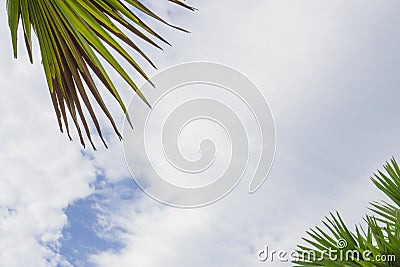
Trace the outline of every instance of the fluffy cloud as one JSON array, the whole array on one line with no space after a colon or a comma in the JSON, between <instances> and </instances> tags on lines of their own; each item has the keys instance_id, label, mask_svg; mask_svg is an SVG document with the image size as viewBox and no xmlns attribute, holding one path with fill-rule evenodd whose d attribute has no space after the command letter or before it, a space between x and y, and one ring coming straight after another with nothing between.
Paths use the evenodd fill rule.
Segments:
<instances>
[{"instance_id":1,"label":"fluffy cloud","mask_svg":"<svg viewBox=\"0 0 400 267\"><path fill-rule=\"evenodd\" d=\"M117 201L98 216L126 231L116 231L126 247L118 252L105 252L92 256L92 261L101 267L134 265L141 266L258 266L257 251L267 245L274 249L292 249L299 243L306 229L316 224L331 210L339 209L350 224L358 223L366 212L367 201L382 198L367 178L392 155L396 156L399 142L396 138L400 130L393 122L399 120L395 102L399 95L398 88L400 81L394 71L400 63L398 50L394 44L400 37L396 27L398 2L392 1L383 3L378 1L334 1L330 2L312 1L249 1L244 4L239 1L205 1L192 3L201 9L194 15L184 16L160 9L172 21L180 25L189 25L192 33L189 37L165 31L164 35L171 39L175 47L166 51L165 57L159 57L161 68L188 61L205 60L215 61L235 67L250 76L260 87L270 103L276 119L278 144L276 161L267 182L258 193L250 196L246 193L249 177L245 177L242 184L222 201L199 210L183 210L163 207L145 197L129 201ZM273 265L290 265L276 262Z\"/></svg>"},{"instance_id":2,"label":"fluffy cloud","mask_svg":"<svg viewBox=\"0 0 400 267\"><path fill-rule=\"evenodd\" d=\"M0 99L0 138L2 142L0 152L0 265L9 267L26 266L70 266L58 252L62 229L68 222L64 210L69 204L78 199L87 196L93 191L89 185L96 177L94 164L91 159L82 155L79 144L68 142L66 136L59 133L55 117L52 110L50 99L42 72L38 55L36 50L36 64L32 66L28 63L23 52L19 61L15 62L12 57L5 12L2 8L0 22L0 32L4 39L0 46L0 78L1 82L0 89L3 95Z\"/></svg>"},{"instance_id":3,"label":"fluffy cloud","mask_svg":"<svg viewBox=\"0 0 400 267\"><path fill-rule=\"evenodd\" d=\"M151 1L170 21L191 29L191 35L181 34L162 27L162 33L175 45L163 52L147 49L156 59L160 69L179 63L196 60L211 60L230 65L242 71L258 84L269 101L276 120L278 144L276 160L267 182L255 195L247 195L248 177L228 196L216 204L199 209L187 210L169 208L159 204L138 191L133 198L123 199L112 188L101 192L106 197L97 201L99 228L99 236L105 239L119 240L125 247L118 251L107 251L92 255L90 259L94 265L103 267L114 266L258 266L257 251L268 245L273 249L293 249L307 228L317 223L330 210L339 209L350 224L358 222L366 210L367 202L381 197L368 181L368 176L387 159L396 154L395 148L399 146L399 135L397 103L400 81L396 72L400 65L400 56L397 45L400 35L398 29L397 1L309 1L235 1L193 1L200 11L191 15ZM0 151L0 262L5 266L44 266L69 265L58 252L62 229L68 221L63 211L70 203L93 193L89 185L94 179L99 167L109 183L127 179L128 174L123 158L121 143L110 139L110 150L101 150L90 157L82 155L78 142L70 143L58 131L40 65L29 66L23 59L16 63L10 59L10 43L8 39L0 44L0 64L1 90L6 92L0 100L0 136L2 143ZM4 36L6 23L4 15L0 19L0 33ZM126 100L131 94L125 85L120 85ZM123 116L116 116L121 124Z\"/></svg>"}]
</instances>

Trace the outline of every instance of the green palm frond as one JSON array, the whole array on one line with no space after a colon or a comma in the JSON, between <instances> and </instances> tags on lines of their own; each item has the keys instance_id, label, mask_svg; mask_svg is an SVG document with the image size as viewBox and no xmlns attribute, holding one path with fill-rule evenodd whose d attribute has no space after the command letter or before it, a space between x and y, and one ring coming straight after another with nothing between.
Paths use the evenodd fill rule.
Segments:
<instances>
[{"instance_id":1,"label":"green palm frond","mask_svg":"<svg viewBox=\"0 0 400 267\"><path fill-rule=\"evenodd\" d=\"M373 202L370 210L374 212L374 216L366 216L365 220L366 224L366 230L361 226L356 226L355 231L351 231L344 222L339 213L333 214L329 217L326 217L323 223L326 229L322 229L318 227L315 229L310 229L307 233L310 238L302 238L309 246L299 245L297 253L299 259L293 262L299 266L363 266L367 267L378 266L400 266L400 170L396 161L393 159L384 166L386 173L380 171L371 179L376 186L387 196L392 200L394 204Z\"/></svg>"},{"instance_id":2,"label":"green palm frond","mask_svg":"<svg viewBox=\"0 0 400 267\"><path fill-rule=\"evenodd\" d=\"M144 101L148 104L145 98L134 81L113 54L117 54L129 63L144 79L149 80L146 74L136 61L121 45L125 44L134 50L152 66L155 67L151 60L145 54L125 33L131 33L153 46L161 49L157 41L170 44L138 17L142 13L174 28L184 31L185 30L170 24L150 10L138 0L7 0L8 19L14 53L17 58L17 40L19 24L22 25L25 43L31 63L33 62L32 53L32 31L36 34L40 48L42 62L50 93L60 129L63 133L64 128L72 141L68 119L68 112L76 129L82 145L86 146L81 129L82 124L91 145L95 148L91 137L89 125L83 109L86 108L88 114L105 146L107 146L103 137L100 125L89 99L89 91L110 122L119 138L122 138L110 112L104 102L94 81L96 76L117 101L130 122L126 108L117 90L100 60L104 60L117 72ZM178 0L167 0L193 11L195 9Z\"/></svg>"},{"instance_id":3,"label":"green palm frond","mask_svg":"<svg viewBox=\"0 0 400 267\"><path fill-rule=\"evenodd\" d=\"M376 174L371 179L375 185L399 207L400 207L400 169L395 159L391 159L391 162L386 164L384 168L387 173L387 175L380 171Z\"/></svg>"}]
</instances>

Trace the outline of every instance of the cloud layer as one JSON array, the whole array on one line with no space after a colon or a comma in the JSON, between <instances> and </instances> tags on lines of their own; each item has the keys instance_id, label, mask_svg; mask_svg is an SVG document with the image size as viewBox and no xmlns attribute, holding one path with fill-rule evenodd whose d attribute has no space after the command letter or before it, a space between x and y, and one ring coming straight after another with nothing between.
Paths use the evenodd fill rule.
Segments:
<instances>
[{"instance_id":1,"label":"cloud layer","mask_svg":"<svg viewBox=\"0 0 400 267\"><path fill-rule=\"evenodd\" d=\"M400 55L398 45L400 39L398 10L400 4L396 1L301 1L234 1L192 1L200 10L192 15L151 1L170 21L190 29L190 36L161 27L161 32L175 45L162 52L149 49L160 69L179 63L191 61L214 61L232 66L249 76L260 88L269 101L276 121L278 142L276 160L268 180L255 195L247 195L248 177L228 196L214 205L194 210L184 210L165 207L135 189L133 196L127 198L114 188L101 189L102 196L94 205L98 215L98 235L107 240L119 240L123 248L117 251L104 251L89 256L92 265L103 267L136 265L140 267L165 266L262 266L255 254L267 244L274 249L294 249L306 229L316 224L331 210L339 209L350 224L360 222L369 201L381 198L367 178L392 155L398 156L399 139L398 112ZM0 224L0 265L9 267L26 266L71 266L60 253L62 230L69 222L64 210L72 203L93 193L94 189L91 185L102 173L109 184L129 179L120 143L110 138L110 150L101 149L96 153L82 153L78 142L70 143L64 135L59 134L39 60L31 67L23 57L17 62L12 60L4 10L0 20L0 34L7 37L0 45L0 89L4 95L0 98ZM127 101L132 95L124 84L119 84ZM120 125L123 119L115 105L115 109ZM284 266L290 264L275 262L274 266Z\"/></svg>"}]
</instances>

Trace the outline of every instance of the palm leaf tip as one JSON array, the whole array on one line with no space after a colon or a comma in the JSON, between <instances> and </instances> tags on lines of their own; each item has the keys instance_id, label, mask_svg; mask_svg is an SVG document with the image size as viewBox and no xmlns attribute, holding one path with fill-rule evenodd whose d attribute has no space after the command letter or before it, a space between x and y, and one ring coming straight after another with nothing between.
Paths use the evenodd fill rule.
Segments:
<instances>
[{"instance_id":1,"label":"palm leaf tip","mask_svg":"<svg viewBox=\"0 0 400 267\"><path fill-rule=\"evenodd\" d=\"M177 0L167 0L181 6L189 9L193 11L196 11L197 9L184 3L184 2Z\"/></svg>"},{"instance_id":2,"label":"palm leaf tip","mask_svg":"<svg viewBox=\"0 0 400 267\"><path fill-rule=\"evenodd\" d=\"M114 55L118 54L124 60L148 82L149 78L138 62L122 45L123 44L136 52L136 56L143 59L153 67L155 65L139 46L128 37L128 33L136 36L144 42L156 47L161 48L158 42L169 43L138 17L140 12L174 28L181 29L169 23L157 15L138 0L78 0L74 1L52 0L7 0L6 4L14 54L17 58L17 40L19 24L22 24L26 48L31 62L33 62L32 51L32 28L39 42L42 63L59 127L62 132L66 131L67 135L71 138L70 125L74 125L82 145L85 146L84 132L91 145L95 149L91 136L90 121L105 146L107 146L102 133L102 129L91 102L96 102L102 112L106 116L118 137L122 139L115 122L94 81L98 79L119 104L123 111L127 116L127 110L118 91L101 62L103 60L112 67L148 105L147 101L135 82ZM190 10L196 10L180 0L167 0Z\"/></svg>"}]
</instances>

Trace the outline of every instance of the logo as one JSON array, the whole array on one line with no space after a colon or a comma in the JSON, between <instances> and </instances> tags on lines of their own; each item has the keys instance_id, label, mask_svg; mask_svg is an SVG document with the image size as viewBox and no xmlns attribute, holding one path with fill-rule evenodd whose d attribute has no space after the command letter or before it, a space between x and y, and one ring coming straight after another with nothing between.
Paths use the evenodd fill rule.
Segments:
<instances>
[{"instance_id":1,"label":"logo","mask_svg":"<svg viewBox=\"0 0 400 267\"><path fill-rule=\"evenodd\" d=\"M156 88L147 83L140 90L145 93L151 109L136 95L128 106L128 112L133 121L133 130L127 122L124 123L124 154L129 171L139 187L148 195L156 200L168 205L181 208L193 208L207 205L219 200L233 190L243 177L251 177L248 189L248 193L254 193L261 187L271 168L275 152L275 126L271 110L263 94L251 80L237 70L224 65L206 62L196 62L174 66L159 73L151 79Z\"/></svg>"}]
</instances>

